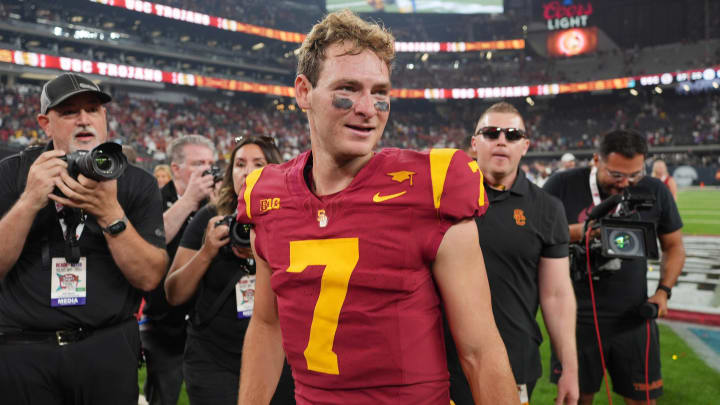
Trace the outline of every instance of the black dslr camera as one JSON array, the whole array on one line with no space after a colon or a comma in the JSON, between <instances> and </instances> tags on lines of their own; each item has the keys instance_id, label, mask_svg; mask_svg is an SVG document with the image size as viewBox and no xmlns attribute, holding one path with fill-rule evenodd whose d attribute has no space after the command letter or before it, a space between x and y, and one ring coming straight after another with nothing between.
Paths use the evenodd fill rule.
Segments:
<instances>
[{"instance_id":1,"label":"black dslr camera","mask_svg":"<svg viewBox=\"0 0 720 405\"><path fill-rule=\"evenodd\" d=\"M208 169L204 171L203 171L202 175L203 177L207 175L212 175L214 184L222 181L223 177L223 174L221 170L218 166L214 165Z\"/></svg>"},{"instance_id":2,"label":"black dslr camera","mask_svg":"<svg viewBox=\"0 0 720 405\"><path fill-rule=\"evenodd\" d=\"M583 238L580 242L569 244L571 277L575 282L587 278L587 261L589 256L591 275L594 281L610 275L621 268L622 260L633 259L658 259L659 255L655 223L636 220L638 211L650 209L654 205L655 199L654 195L637 188L625 188L622 193L611 196L592 209L585 223ZM585 234L588 224L592 220L598 220L593 229L599 229L600 239L593 239L589 241L589 247L586 252Z\"/></svg>"},{"instance_id":3,"label":"black dslr camera","mask_svg":"<svg viewBox=\"0 0 720 405\"><path fill-rule=\"evenodd\" d=\"M81 174L96 181L102 181L115 179L121 176L127 167L128 163L126 156L122 152L122 146L113 142L107 142L97 146L90 151L84 150L77 150L59 158L68 163L67 171L75 179Z\"/></svg>"},{"instance_id":4,"label":"black dslr camera","mask_svg":"<svg viewBox=\"0 0 720 405\"><path fill-rule=\"evenodd\" d=\"M250 233L251 225L237 222L236 218L238 213L233 213L216 222L215 227L222 225L227 225L229 228L229 235L230 239L229 243L225 245L221 248L221 252L225 254L232 254L232 248L235 247L248 248L251 246L250 241Z\"/></svg>"}]
</instances>

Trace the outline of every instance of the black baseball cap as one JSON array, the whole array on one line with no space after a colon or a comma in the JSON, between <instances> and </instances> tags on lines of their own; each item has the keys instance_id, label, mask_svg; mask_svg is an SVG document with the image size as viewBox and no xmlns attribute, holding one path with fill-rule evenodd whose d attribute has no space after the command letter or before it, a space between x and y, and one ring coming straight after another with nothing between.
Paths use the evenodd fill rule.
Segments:
<instances>
[{"instance_id":1,"label":"black baseball cap","mask_svg":"<svg viewBox=\"0 0 720 405\"><path fill-rule=\"evenodd\" d=\"M74 73L64 73L45 83L43 87L41 95L41 113L46 115L50 108L55 107L72 96L87 92L96 94L103 104L112 100L111 96L103 91L92 81L84 77Z\"/></svg>"}]
</instances>

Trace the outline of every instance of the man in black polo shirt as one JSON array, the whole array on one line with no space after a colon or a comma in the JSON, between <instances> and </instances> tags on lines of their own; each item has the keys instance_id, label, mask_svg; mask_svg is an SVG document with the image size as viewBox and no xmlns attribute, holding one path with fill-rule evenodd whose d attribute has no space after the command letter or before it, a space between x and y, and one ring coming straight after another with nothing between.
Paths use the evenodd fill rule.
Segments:
<instances>
[{"instance_id":1,"label":"man in black polo shirt","mask_svg":"<svg viewBox=\"0 0 720 405\"><path fill-rule=\"evenodd\" d=\"M599 151L593 156L593 168L579 168L557 173L545 184L544 189L563 202L569 227L571 243L581 241L585 221L594 206L631 186L638 192L654 195L655 201L651 209L638 211L631 219L655 222L663 256L662 274L657 291L649 299L647 288L647 263L645 259L622 260L620 269L609 274L602 275L593 284L599 327L607 368L612 379L613 390L624 397L626 404L646 404L648 393L652 404L662 393L663 382L661 377L658 329L654 321L648 322L639 315L638 308L648 301L657 304L660 318L667 313L667 301L683 267L685 255L682 239L682 223L673 197L668 188L659 180L645 175L645 160L648 150L645 138L638 132L619 130L605 134L601 139ZM603 371L594 322L589 280L586 276L573 283L578 306L577 327L581 404L591 404L595 393L600 389ZM557 365L553 359L553 371ZM554 372L550 379L556 380ZM644 369L647 360L648 370Z\"/></svg>"},{"instance_id":2,"label":"man in black polo shirt","mask_svg":"<svg viewBox=\"0 0 720 405\"><path fill-rule=\"evenodd\" d=\"M150 405L173 405L177 403L183 379L182 363L186 337L186 315L192 306L192 301L180 306L172 307L167 301L162 283L148 295L141 320L141 335L147 366L147 376L143 390ZM214 181L212 174L203 174L214 162L215 148L210 140L200 135L187 135L173 140L168 147L173 179L161 189L164 210L163 219L168 253L172 262L185 229L196 211L205 204L212 193Z\"/></svg>"},{"instance_id":3,"label":"man in black polo shirt","mask_svg":"<svg viewBox=\"0 0 720 405\"><path fill-rule=\"evenodd\" d=\"M476 219L487 270L495 320L508 352L511 365L518 387L519 403L527 404L536 382L542 373L539 349L542 337L535 319L539 303L553 345L562 359L563 371L555 404L576 404L578 396L577 363L574 337L575 317L575 303L569 275L567 222L560 202L527 180L519 164L529 147L523 119L518 111L510 104L502 102L493 105L480 116L472 141L472 148L483 174L490 205L486 214ZM457 405L473 404L472 397L453 346L447 345L449 366L451 374L451 397Z\"/></svg>"},{"instance_id":4,"label":"man in black polo shirt","mask_svg":"<svg viewBox=\"0 0 720 405\"><path fill-rule=\"evenodd\" d=\"M140 305L141 290L148 291L158 286L168 262L165 246L160 197L155 179L142 169L129 165L117 180L95 181L80 174L75 179L68 174L67 163L59 157L77 150L89 150L107 140L106 110L103 105L112 99L91 81L79 75L65 73L46 83L42 91L38 123L51 141L45 148L28 150L0 161L0 330L0 402L11 404L129 404L138 401L137 369L140 346L137 322L133 315ZM75 263L72 246L75 240L80 259Z\"/></svg>"}]
</instances>

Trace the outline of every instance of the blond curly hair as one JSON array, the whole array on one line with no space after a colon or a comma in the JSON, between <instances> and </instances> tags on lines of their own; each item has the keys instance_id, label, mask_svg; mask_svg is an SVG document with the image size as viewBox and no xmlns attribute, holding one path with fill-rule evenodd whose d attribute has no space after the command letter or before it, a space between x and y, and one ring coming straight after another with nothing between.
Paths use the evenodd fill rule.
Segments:
<instances>
[{"instance_id":1,"label":"blond curly hair","mask_svg":"<svg viewBox=\"0 0 720 405\"><path fill-rule=\"evenodd\" d=\"M312 85L316 87L322 67L322 62L327 58L326 51L328 47L336 43L349 43L354 46L346 53L353 55L358 54L368 49L375 53L388 67L388 71L392 72L392 65L395 55L394 44L395 40L391 33L383 26L362 19L347 9L329 14L320 22L314 25L299 49L298 59L297 74L306 76Z\"/></svg>"}]
</instances>

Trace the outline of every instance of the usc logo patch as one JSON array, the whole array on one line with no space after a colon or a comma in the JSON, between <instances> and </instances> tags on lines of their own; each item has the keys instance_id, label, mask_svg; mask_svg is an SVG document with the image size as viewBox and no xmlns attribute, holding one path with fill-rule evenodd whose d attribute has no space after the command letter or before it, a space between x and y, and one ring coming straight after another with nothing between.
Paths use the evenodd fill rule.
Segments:
<instances>
[{"instance_id":1,"label":"usc logo patch","mask_svg":"<svg viewBox=\"0 0 720 405\"><path fill-rule=\"evenodd\" d=\"M514 212L513 217L515 221L518 226L524 226L526 222L526 218L522 209L515 209Z\"/></svg>"}]
</instances>

